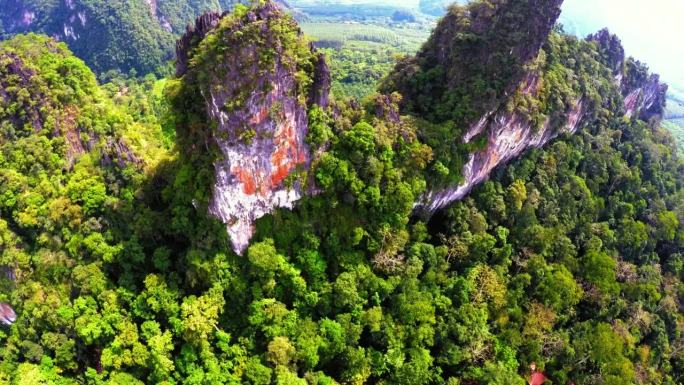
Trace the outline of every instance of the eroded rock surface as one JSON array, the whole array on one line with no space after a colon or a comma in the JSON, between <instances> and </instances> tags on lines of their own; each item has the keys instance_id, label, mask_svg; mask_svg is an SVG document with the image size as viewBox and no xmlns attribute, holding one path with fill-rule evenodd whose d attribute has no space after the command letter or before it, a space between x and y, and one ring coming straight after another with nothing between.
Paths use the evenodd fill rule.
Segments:
<instances>
[{"instance_id":1,"label":"eroded rock surface","mask_svg":"<svg viewBox=\"0 0 684 385\"><path fill-rule=\"evenodd\" d=\"M12 325L16 320L17 317L15 312L11 306L7 304L3 303L0 303L0 323L1 323L8 326Z\"/></svg>"},{"instance_id":2,"label":"eroded rock surface","mask_svg":"<svg viewBox=\"0 0 684 385\"><path fill-rule=\"evenodd\" d=\"M655 117L656 118L662 117L666 100L666 96L668 85L660 82L659 74L651 74L645 83L634 89L626 89L625 104L625 113L628 118L635 117L647 121Z\"/></svg>"},{"instance_id":3,"label":"eroded rock surface","mask_svg":"<svg viewBox=\"0 0 684 385\"><path fill-rule=\"evenodd\" d=\"M223 14L216 12L206 12L197 18L194 25L189 24L186 28L186 33L176 42L176 76L181 76L186 72L188 63L191 47L201 40L211 31L216 28Z\"/></svg>"},{"instance_id":4,"label":"eroded rock surface","mask_svg":"<svg viewBox=\"0 0 684 385\"><path fill-rule=\"evenodd\" d=\"M487 112L476 124L472 125L463 138L464 143L468 143L475 137L483 133L487 134L487 144L483 150L470 154L469 159L462 172L465 181L457 186L429 192L423 197L418 205L420 211L431 213L465 197L474 187L487 180L491 172L498 166L506 163L522 154L525 150L541 147L554 138L564 133L574 133L579 127L586 112L586 106L584 100L577 100L567 114L565 122L561 127L554 127L548 117L541 127L535 127L530 121L528 117L518 112L512 112L504 111L492 114ZM539 76L527 76L526 81L520 86L523 93L538 92Z\"/></svg>"},{"instance_id":5,"label":"eroded rock surface","mask_svg":"<svg viewBox=\"0 0 684 385\"><path fill-rule=\"evenodd\" d=\"M329 101L330 73L324 58L305 41L294 21L284 15L275 4L268 2L236 20L222 21L224 15L210 14L203 16L178 43L178 75L187 72L188 51L192 43L212 33L221 46L230 47L224 55L204 65L202 74L210 80L200 87L208 118L217 125L212 131L212 139L222 152L215 164L215 183L208 211L225 223L235 251L241 253L245 250L254 231L254 221L278 208L291 208L305 193L304 188L296 176L296 171L308 169L311 157L305 141L308 130L307 109L314 104L326 107ZM310 80L310 85L304 88L301 77L303 71ZM272 61L263 60L267 55Z\"/></svg>"},{"instance_id":6,"label":"eroded rock surface","mask_svg":"<svg viewBox=\"0 0 684 385\"><path fill-rule=\"evenodd\" d=\"M534 127L527 117L517 112L510 112L501 108L496 112L485 113L465 134L462 139L465 144L484 132L487 136L487 144L483 150L470 154L469 159L462 172L465 181L457 186L428 192L416 206L421 212L429 214L465 197L474 187L487 180L492 171L499 165L503 165L521 155L528 149L541 147L560 135L577 131L582 126L591 122L586 120L591 115L586 100L580 99L573 102L569 110L565 112L564 123L559 127L555 127L548 118L540 128ZM588 36L587 40L597 42L602 56L602 62L613 71L616 86L623 95L625 117L630 118L635 117L645 121L662 118L666 99L667 85L660 82L658 74L649 74L643 65L630 59L625 60L624 51L618 38L605 29L596 34ZM540 77L529 72L519 87L519 92L537 97Z\"/></svg>"},{"instance_id":7,"label":"eroded rock surface","mask_svg":"<svg viewBox=\"0 0 684 385\"><path fill-rule=\"evenodd\" d=\"M215 180L208 210L225 224L235 251L242 254L254 233L254 221L278 208L292 208L301 197L314 190L304 190L296 170L308 170L312 157L305 141L308 130L308 110L313 105L328 106L331 77L325 59L303 40L294 20L287 18L287 29L296 30L297 42L289 41L281 32L275 33L273 25L286 19L275 3L267 2L237 17L214 13L202 16L179 42L177 72L188 82L202 83L199 87L207 116L215 125L209 138L220 150L220 156L214 163ZM564 104L546 116L540 113L534 117L513 103L518 98L537 101L545 97L544 78L543 58L540 53L560 12L560 0L550 2L534 1L524 6L514 1L500 0L495 8L473 8L478 14L463 14L465 8L456 8L445 18L421 53L398 66L383 87L387 94L377 96L375 116L394 124L401 121L401 111L391 108L393 91L403 94L404 112L437 123L448 121L467 124L468 130L454 132L464 145L478 138L486 139L482 148L470 154L462 171L463 181L460 185L429 190L416 204L418 211L430 214L464 197L477 185L487 180L494 169L521 155L528 149L541 147L560 135L573 132L593 122L597 105L604 102L579 94L562 99ZM662 113L665 88L656 76L646 76L640 64L625 60L620 41L606 30L587 38L599 45L600 53L596 59L605 65L614 79L613 103L623 94L626 115L649 119ZM500 85L499 93L483 95L476 109L482 113L472 118L445 115L445 120L427 106L411 105L411 99L421 98L420 90L412 88L412 76L445 68L444 79L432 79L437 85L429 90L449 96L463 81L468 85L472 78L492 76ZM500 41L501 29L516 30L519 23L525 32L509 41ZM515 67L503 75L490 73L507 63ZM196 50L205 56L191 58L196 47L204 41L210 42ZM458 59L461 52L469 52L471 62ZM477 35L478 39L463 39L463 34ZM302 72L307 76L307 87L302 87ZM477 62L490 63L482 72ZM450 38L455 33L461 36L455 43ZM523 21L510 15L528 15ZM460 25L466 19L472 23Z\"/></svg>"},{"instance_id":8,"label":"eroded rock surface","mask_svg":"<svg viewBox=\"0 0 684 385\"><path fill-rule=\"evenodd\" d=\"M278 62L274 74L262 80L271 84L272 89L264 95L259 92L252 93L243 109L230 113L225 112L220 108L230 99L230 93L212 91L206 97L209 116L219 122L218 132L226 135L218 135L216 140L225 158L216 163L216 183L213 188L213 196L209 211L227 224L228 232L236 251L241 252L246 248L253 232L253 222L278 207L292 208L294 202L302 197L302 189L298 182L288 187L284 182L298 167L308 167L310 159L305 139L308 130L306 110L291 92L295 87L294 75ZM241 127L248 127L253 138L246 140L239 138Z\"/></svg>"},{"instance_id":9,"label":"eroded rock surface","mask_svg":"<svg viewBox=\"0 0 684 385\"><path fill-rule=\"evenodd\" d=\"M646 66L632 58L625 58L625 53L620 40L616 35L610 33L606 28L596 33L588 36L586 40L596 42L604 63L613 71L616 83L620 89L624 100L625 114L627 118L635 117L647 121L655 117L657 118L663 116L668 86L661 82L658 74L650 74Z\"/></svg>"}]
</instances>

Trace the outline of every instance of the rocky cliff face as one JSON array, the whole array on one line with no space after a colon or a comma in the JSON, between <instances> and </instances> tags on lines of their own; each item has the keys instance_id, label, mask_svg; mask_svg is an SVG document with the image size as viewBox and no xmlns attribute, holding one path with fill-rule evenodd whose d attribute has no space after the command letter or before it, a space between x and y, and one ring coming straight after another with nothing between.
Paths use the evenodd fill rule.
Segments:
<instances>
[{"instance_id":1,"label":"rocky cliff face","mask_svg":"<svg viewBox=\"0 0 684 385\"><path fill-rule=\"evenodd\" d=\"M0 0L0 34L6 36L30 32L45 34L57 40L66 42L74 53L88 63L90 67L102 72L117 69L125 73L134 68L139 73L152 72L172 57L174 34L182 31L188 21L195 17L198 12L187 6L174 5L173 9L184 9L183 17L176 15L172 18L165 13L160 0L111 1L97 0L90 1L76 0ZM170 25L171 18L175 25Z\"/></svg>"},{"instance_id":2,"label":"rocky cliff face","mask_svg":"<svg viewBox=\"0 0 684 385\"><path fill-rule=\"evenodd\" d=\"M196 24L178 44L178 75L187 72L186 80L198 75L208 80L200 88L207 115L216 126L210 138L222 153L214 163L215 179L208 211L225 223L235 251L241 254L247 246L253 232L253 221L280 207L290 208L305 193L303 184L296 177L296 171L308 169L310 161L309 149L305 142L308 129L307 111L312 104L327 107L330 84L330 74L325 61L305 40L293 20L281 12L275 4L269 2L244 14L225 16L210 14L199 18ZM186 68L191 42L205 37L207 42L216 40L224 53L217 56L210 54L208 59L198 58L202 68ZM202 45L201 52L212 51L210 47Z\"/></svg>"},{"instance_id":3,"label":"rocky cliff face","mask_svg":"<svg viewBox=\"0 0 684 385\"><path fill-rule=\"evenodd\" d=\"M596 33L588 36L587 40L596 43L602 58L602 62L612 70L615 77L615 81L621 92L624 99L625 114L628 118L637 117L645 121L655 118L660 118L664 113L663 109L665 105L668 86L660 82L659 74L649 74L648 67L632 58L625 58L624 49L618 37L610 33L606 28Z\"/></svg>"},{"instance_id":4,"label":"rocky cliff face","mask_svg":"<svg viewBox=\"0 0 684 385\"><path fill-rule=\"evenodd\" d=\"M634 88L624 87L625 99L625 114L628 118L637 117L645 121L648 121L654 118L658 119L662 118L666 101L666 97L668 86L660 82L659 74L651 74L645 82L641 83L638 87Z\"/></svg>"},{"instance_id":5,"label":"rocky cliff face","mask_svg":"<svg viewBox=\"0 0 684 385\"><path fill-rule=\"evenodd\" d=\"M176 76L183 76L187 70L189 57L191 53L190 50L210 32L216 28L221 18L225 15L217 12L206 12L198 17L195 22L194 25L190 24L186 27L186 33L176 42Z\"/></svg>"},{"instance_id":6,"label":"rocky cliff face","mask_svg":"<svg viewBox=\"0 0 684 385\"><path fill-rule=\"evenodd\" d=\"M426 194L418 205L420 211L430 214L450 204L463 198L475 187L488 179L491 172L498 166L506 163L517 157L528 149L541 147L557 136L566 133L574 133L580 126L586 111L585 101L580 99L575 102L573 106L567 113L565 123L558 127L554 127L550 119L546 119L541 128L534 127L526 115L516 112L509 112L505 111L483 116L479 122L473 125L463 138L464 143L469 143L471 139L483 133L487 134L487 143L485 149L470 154L469 159L462 172L464 182L455 187L431 191ZM529 76L522 85L523 90L536 90L539 76Z\"/></svg>"},{"instance_id":7,"label":"rocky cliff face","mask_svg":"<svg viewBox=\"0 0 684 385\"><path fill-rule=\"evenodd\" d=\"M469 155L461 172L462 182L456 186L432 187L416 204L417 211L429 214L464 197L476 186L486 180L494 169L521 155L528 149L541 147L560 135L573 132L594 122L597 109L613 107L624 99L623 113L628 117L654 118L662 114L665 87L640 64L624 58L624 51L618 39L605 30L590 36L585 45L595 44L598 49L589 66L601 66L609 85L585 95L586 84L576 83L570 91L553 90L553 76L574 76L575 68L558 58L546 60L546 55L562 56L545 45L552 45L552 28L558 16L561 2L518 2L501 0L480 2L473 8L453 8L419 55L400 64L383 86L383 90L403 92L404 112L440 124L451 122L454 127L465 125L467 130L454 129L455 140L465 147L476 140L483 145ZM325 59L303 40L294 20L282 13L274 3L267 2L254 8L230 14L209 13L199 18L177 45L177 74L186 85L195 85L203 101L202 112L213 124L207 137L206 149L215 146L221 152L213 162L214 178L208 210L225 224L235 251L241 253L245 250L254 231L254 221L278 208L292 208L299 199L311 191L303 186L297 170L308 170L312 157L305 141L308 130L308 111L312 105L329 105L330 75ZM477 99L454 105L470 112L462 116L440 115L437 106L414 104L418 100L437 95L446 104L460 92L471 92ZM396 123L402 120L399 111L381 107L391 104L387 93L378 97L377 118ZM521 33L501 39L502 30ZM482 91L481 82L493 84L491 89ZM547 75L552 69L565 75ZM503 74L495 72L507 67Z\"/></svg>"},{"instance_id":8,"label":"rocky cliff face","mask_svg":"<svg viewBox=\"0 0 684 385\"><path fill-rule=\"evenodd\" d=\"M428 192L417 205L420 211L429 214L465 197L474 187L488 179L491 172L497 167L505 164L524 153L528 149L541 147L560 135L574 132L584 125L591 124L592 108L583 96L570 103L569 107L560 118L561 125L554 124L548 116L540 127L534 127L528 116L516 111L511 112L503 108L484 114L477 123L472 124L461 140L467 144L474 138L484 133L488 138L484 149L470 154L469 159L462 172L465 181L457 186ZM628 118L638 118L646 121L663 118L667 85L660 83L658 74L648 74L647 69L639 63L624 57L624 50L618 38L604 30L586 39L597 43L601 55L600 62L613 72L615 88L619 90L623 97L623 113ZM523 82L519 85L518 94L539 98L541 80L539 74L528 72Z\"/></svg>"},{"instance_id":9,"label":"rocky cliff face","mask_svg":"<svg viewBox=\"0 0 684 385\"><path fill-rule=\"evenodd\" d=\"M188 7L178 6L177 2L171 7L167 7L167 1L159 0L138 0L125 6L114 4L110 5L105 1L95 1L87 2L80 0L41 1L12 0L0 0L3 11L1 18L6 33L17 33L40 30L60 40L66 41L70 39L77 40L83 37L81 33L88 28L91 22L95 25L99 25L100 21L92 19L94 7L103 10L109 7L117 7L146 11L152 19L157 22L152 28L160 27L168 32L181 32L185 25L188 16L198 12ZM217 10L221 8L217 1L209 1L205 3L200 3L196 5L203 10L212 9ZM166 8L180 8L186 12L179 15L173 14ZM131 16L139 17L141 15L132 12Z\"/></svg>"},{"instance_id":10,"label":"rocky cliff face","mask_svg":"<svg viewBox=\"0 0 684 385\"><path fill-rule=\"evenodd\" d=\"M4 11L0 18L6 33L21 33L31 31L37 31L48 34L54 38L63 41L72 41L79 40L86 28L90 27L91 15L87 7L83 6L79 0L67 0L42 4L40 3L21 0L1 0L0 5Z\"/></svg>"}]
</instances>

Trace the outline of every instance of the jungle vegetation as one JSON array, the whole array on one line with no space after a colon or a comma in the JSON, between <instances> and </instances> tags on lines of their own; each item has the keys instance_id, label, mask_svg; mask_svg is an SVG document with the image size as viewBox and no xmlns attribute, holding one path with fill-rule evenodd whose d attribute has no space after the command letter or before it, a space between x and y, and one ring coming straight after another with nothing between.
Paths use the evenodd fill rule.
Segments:
<instances>
[{"instance_id":1,"label":"jungle vegetation","mask_svg":"<svg viewBox=\"0 0 684 385\"><path fill-rule=\"evenodd\" d=\"M428 217L415 214L413 205L428 189L460 183L467 154L484 146L482 140L466 145L459 140L486 95L502 88L486 66L470 84L481 99L467 99L464 90L432 92L445 75L437 69L415 79L416 100L405 101L399 93L379 94L375 86L393 68L395 48L351 49L328 48L336 87L332 107L308 109L308 144L317 154L307 175L320 193L303 198L293 210L279 210L257 221L255 238L243 257L233 253L223 224L202 210L211 195L216 149L193 145L210 134L214 123L206 121L198 83L186 81L190 77L112 77L108 83L98 83L95 73L63 43L35 34L20 35L0 43L0 303L13 306L18 318L11 326L0 326L0 382L14 385L147 384L291 384L524 385L529 363L536 362L554 384L684 384L684 168L672 135L655 119L625 118L621 92L598 44L553 30L531 66L541 74L545 87L537 99L516 91L506 103L533 122L560 120L574 98L585 95L591 114L581 128L498 169L466 198ZM243 25L244 41L257 41L261 30L249 21L249 7L237 6L193 52L193 79L211 81L212 61L234 48L219 37L234 25ZM270 26L294 62L304 67L311 61L309 46L291 16ZM299 87L309 87L312 81L302 69ZM497 1L477 0L474 6L496 7ZM266 46L257 59L274 60ZM398 120L387 117L398 110L404 115Z\"/></svg>"}]
</instances>

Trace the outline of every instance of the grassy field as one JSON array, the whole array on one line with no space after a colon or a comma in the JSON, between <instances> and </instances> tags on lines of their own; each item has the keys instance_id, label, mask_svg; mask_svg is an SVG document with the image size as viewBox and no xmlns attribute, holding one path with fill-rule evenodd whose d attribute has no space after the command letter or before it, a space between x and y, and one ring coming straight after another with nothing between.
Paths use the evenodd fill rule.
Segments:
<instances>
[{"instance_id":1,"label":"grassy field","mask_svg":"<svg viewBox=\"0 0 684 385\"><path fill-rule=\"evenodd\" d=\"M667 101L666 118L671 119L684 119L684 101L671 94Z\"/></svg>"},{"instance_id":2,"label":"grassy field","mask_svg":"<svg viewBox=\"0 0 684 385\"><path fill-rule=\"evenodd\" d=\"M331 45L346 46L353 43L361 48L384 48L391 47L401 52L410 53L417 51L420 46L427 38L430 32L430 27L426 25L403 24L396 26L384 26L375 24L324 22L301 23L302 30L315 41L323 42ZM366 47L359 45L359 43L366 43Z\"/></svg>"},{"instance_id":3,"label":"grassy field","mask_svg":"<svg viewBox=\"0 0 684 385\"><path fill-rule=\"evenodd\" d=\"M361 99L373 93L379 81L389 72L396 62L397 57L403 55L414 54L428 38L432 25L427 23L414 23L408 24L343 22L318 21L301 23L303 30L327 56L330 63L333 80L333 94L340 97L353 97Z\"/></svg>"},{"instance_id":4,"label":"grassy field","mask_svg":"<svg viewBox=\"0 0 684 385\"><path fill-rule=\"evenodd\" d=\"M674 89L673 89L668 92L669 96L667 101L667 105L664 126L671 131L674 137L677 142L680 153L684 153L684 99L682 99L681 94Z\"/></svg>"},{"instance_id":5,"label":"grassy field","mask_svg":"<svg viewBox=\"0 0 684 385\"><path fill-rule=\"evenodd\" d=\"M662 125L671 132L677 143L678 152L681 154L684 154L684 120L665 120Z\"/></svg>"}]
</instances>

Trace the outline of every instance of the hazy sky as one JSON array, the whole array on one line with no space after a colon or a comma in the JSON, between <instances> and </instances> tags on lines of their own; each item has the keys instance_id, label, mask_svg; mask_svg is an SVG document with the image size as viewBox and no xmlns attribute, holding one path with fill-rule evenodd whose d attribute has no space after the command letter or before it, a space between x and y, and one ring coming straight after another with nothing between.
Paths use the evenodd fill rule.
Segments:
<instances>
[{"instance_id":1,"label":"hazy sky","mask_svg":"<svg viewBox=\"0 0 684 385\"><path fill-rule=\"evenodd\" d=\"M684 89L684 0L564 0L562 22L568 25L567 31L574 29L583 35L605 26L620 37L628 54L648 64L653 71L660 73L664 80L680 89Z\"/></svg>"}]
</instances>

